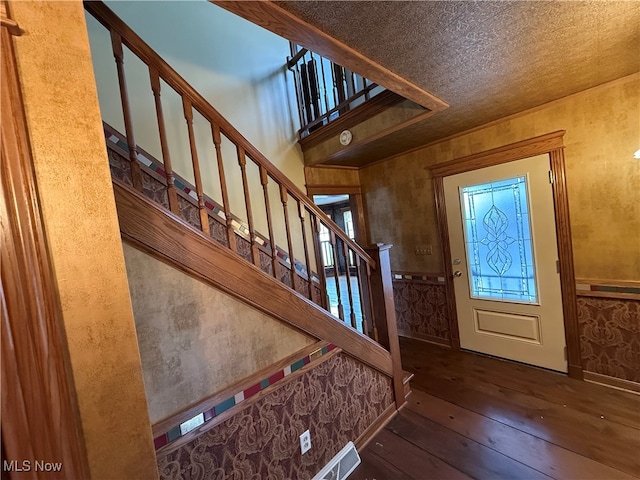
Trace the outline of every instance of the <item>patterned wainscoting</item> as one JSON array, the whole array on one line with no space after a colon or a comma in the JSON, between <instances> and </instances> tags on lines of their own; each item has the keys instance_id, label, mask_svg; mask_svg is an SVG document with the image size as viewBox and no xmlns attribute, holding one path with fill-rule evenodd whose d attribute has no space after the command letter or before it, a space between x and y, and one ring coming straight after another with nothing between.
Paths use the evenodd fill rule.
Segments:
<instances>
[{"instance_id":1,"label":"patterned wainscoting","mask_svg":"<svg viewBox=\"0 0 640 480\"><path fill-rule=\"evenodd\" d=\"M450 346L451 340L444 278L442 274L428 274L393 272L393 287L397 321L399 335L425 340Z\"/></svg>"},{"instance_id":2,"label":"patterned wainscoting","mask_svg":"<svg viewBox=\"0 0 640 480\"><path fill-rule=\"evenodd\" d=\"M202 433L189 442L165 454L158 452L158 464L161 479L185 479L196 480L230 478L257 479L310 479L349 441L355 441L378 419L393 402L391 380L378 372L341 353L325 356L325 360L291 379L229 418ZM300 454L299 437L307 428L311 433L312 449L305 455Z\"/></svg>"},{"instance_id":3,"label":"patterned wainscoting","mask_svg":"<svg viewBox=\"0 0 640 480\"><path fill-rule=\"evenodd\" d=\"M640 389L640 285L615 285L585 281L577 281L578 303L578 316L583 370L585 371L585 377L636 390ZM609 381L599 377L589 377L588 372L603 376L611 377L624 381L619 383ZM637 387L623 382L635 382Z\"/></svg>"}]
</instances>

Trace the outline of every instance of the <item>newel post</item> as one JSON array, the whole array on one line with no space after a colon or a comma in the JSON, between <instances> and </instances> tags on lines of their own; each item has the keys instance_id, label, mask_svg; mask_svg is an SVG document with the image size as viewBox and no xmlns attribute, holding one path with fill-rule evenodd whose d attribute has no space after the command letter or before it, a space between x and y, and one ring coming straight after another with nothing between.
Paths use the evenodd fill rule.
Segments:
<instances>
[{"instance_id":1,"label":"newel post","mask_svg":"<svg viewBox=\"0 0 640 480\"><path fill-rule=\"evenodd\" d=\"M397 410L405 404L403 377L403 371L401 363L400 348L398 339L396 318L389 253L391 246L380 243L364 249L376 261L376 268L372 270L370 280L373 322L378 334L378 342L391 353L393 367L393 386L395 401Z\"/></svg>"}]
</instances>

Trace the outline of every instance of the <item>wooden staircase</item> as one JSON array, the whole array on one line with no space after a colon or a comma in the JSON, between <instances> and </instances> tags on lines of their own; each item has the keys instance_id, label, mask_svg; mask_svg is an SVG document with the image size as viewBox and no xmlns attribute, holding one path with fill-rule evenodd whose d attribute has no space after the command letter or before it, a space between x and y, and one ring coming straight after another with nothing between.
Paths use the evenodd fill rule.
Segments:
<instances>
[{"instance_id":1,"label":"wooden staircase","mask_svg":"<svg viewBox=\"0 0 640 480\"><path fill-rule=\"evenodd\" d=\"M323 341L331 342L348 354L392 379L396 409L405 404L406 388L401 367L389 259L389 245L376 245L365 249L350 239L298 188L252 145L196 91L139 37L101 2L86 2L85 7L109 32L116 65L125 132L118 132L106 124L105 131L122 238L152 255L270 315ZM125 76L123 46L149 67L149 79L155 104L162 159L157 159L136 144ZM170 88L181 97L193 172L179 172L195 180L190 183L173 170L169 150L160 88ZM222 200L217 202L204 190L199 159L209 157L199 152L194 132L194 111L210 124L213 143L210 154L216 161ZM334 260L339 253L352 260L346 291L340 289L338 268L329 279L325 275L319 239L320 225L329 230ZM278 244L274 233L277 223L274 217L280 202L286 242ZM332 315L326 292L326 283L335 282L337 289L337 315ZM230 189L244 193L244 211L234 211L229 201ZM231 167L240 170L241 185L226 185ZM232 161L226 157L221 146L223 142L232 142L236 154ZM250 184L248 172L250 168L259 172L259 184ZM255 191L261 192L264 209L256 208ZM275 188L279 195L275 200L269 195ZM267 226L264 232L257 231L256 224ZM361 305L358 317L354 305Z\"/></svg>"}]
</instances>

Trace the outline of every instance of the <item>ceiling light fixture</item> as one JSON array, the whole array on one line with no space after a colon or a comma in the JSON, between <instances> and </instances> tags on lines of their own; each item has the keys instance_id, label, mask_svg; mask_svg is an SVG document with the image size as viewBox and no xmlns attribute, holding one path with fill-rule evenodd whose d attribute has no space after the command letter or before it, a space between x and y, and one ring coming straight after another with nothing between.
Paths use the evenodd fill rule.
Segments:
<instances>
[{"instance_id":1,"label":"ceiling light fixture","mask_svg":"<svg viewBox=\"0 0 640 480\"><path fill-rule=\"evenodd\" d=\"M638 149L634 154L634 158L636 159L640 159L640 149Z\"/></svg>"}]
</instances>

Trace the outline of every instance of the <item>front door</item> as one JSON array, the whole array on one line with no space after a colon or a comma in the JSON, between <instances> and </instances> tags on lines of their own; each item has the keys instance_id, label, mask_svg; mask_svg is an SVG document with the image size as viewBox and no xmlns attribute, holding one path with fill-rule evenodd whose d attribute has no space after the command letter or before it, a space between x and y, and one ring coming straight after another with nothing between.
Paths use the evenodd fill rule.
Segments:
<instances>
[{"instance_id":1,"label":"front door","mask_svg":"<svg viewBox=\"0 0 640 480\"><path fill-rule=\"evenodd\" d=\"M550 181L550 164L547 154L444 177L445 197L458 321L461 347L467 349L560 371L566 372L565 339L552 187Z\"/></svg>"}]
</instances>

